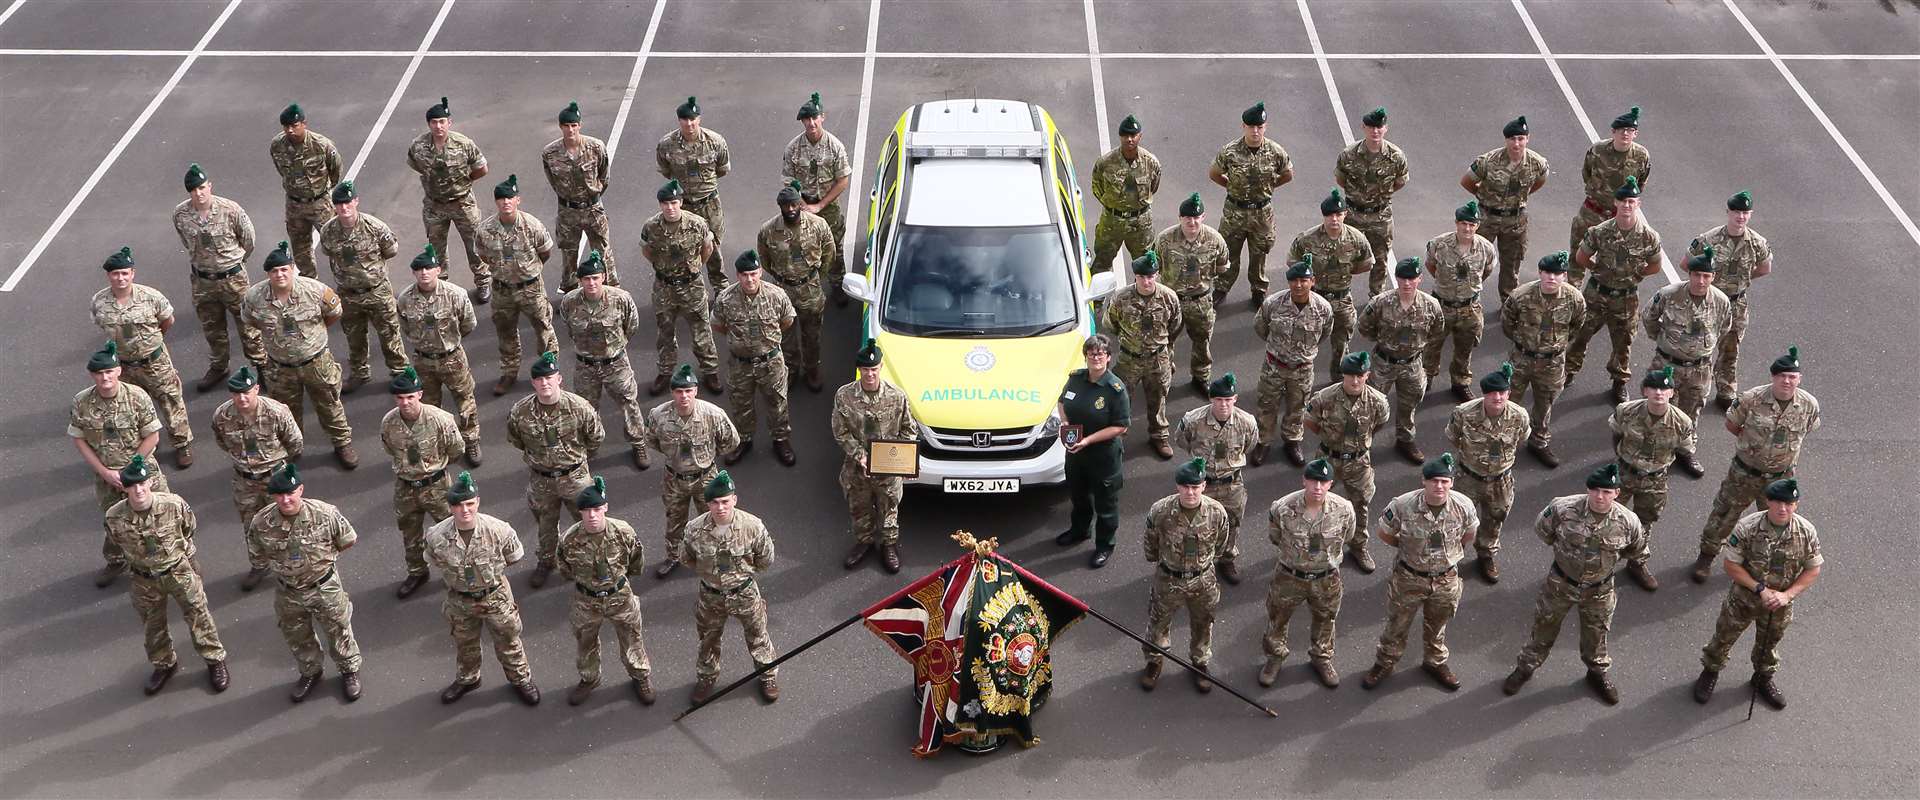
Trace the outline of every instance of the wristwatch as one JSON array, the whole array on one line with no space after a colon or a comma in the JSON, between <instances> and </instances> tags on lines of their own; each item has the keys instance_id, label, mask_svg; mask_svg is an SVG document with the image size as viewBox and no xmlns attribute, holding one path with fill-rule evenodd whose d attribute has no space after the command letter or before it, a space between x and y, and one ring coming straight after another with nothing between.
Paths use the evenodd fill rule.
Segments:
<instances>
[{"instance_id":1,"label":"wristwatch","mask_svg":"<svg viewBox=\"0 0 1920 800\"><path fill-rule=\"evenodd\" d=\"M1756 580L1753 590L1756 595L1762 595L1766 589L1766 584L1762 581Z\"/></svg>"}]
</instances>

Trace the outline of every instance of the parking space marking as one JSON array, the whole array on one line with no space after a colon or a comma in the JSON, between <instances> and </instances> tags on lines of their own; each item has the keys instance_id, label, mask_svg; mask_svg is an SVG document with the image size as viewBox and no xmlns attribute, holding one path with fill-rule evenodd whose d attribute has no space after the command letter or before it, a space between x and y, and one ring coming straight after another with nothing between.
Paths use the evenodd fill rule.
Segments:
<instances>
[{"instance_id":1,"label":"parking space marking","mask_svg":"<svg viewBox=\"0 0 1920 800\"><path fill-rule=\"evenodd\" d=\"M1102 51L1102 60L1316 60L1323 57L1329 60L1533 60L1543 58L1538 52L1503 53L1495 52L1402 52L1398 53L1298 52L1206 53ZM1555 61L1620 60L1663 61L1786 61L1920 61L1920 53L1778 53L1771 57L1763 53L1552 53ZM1074 60L1088 57L1084 52L1001 52L875 51L871 55L879 58L921 60ZM767 51L652 51L651 58L728 59L865 59L869 52ZM200 57L308 58L408 58L417 54L411 50L205 50ZM632 58L639 54L632 51L533 50L442 50L425 53L425 58ZM183 57L194 53L187 49L0 48L0 56L66 56Z\"/></svg>"},{"instance_id":2,"label":"parking space marking","mask_svg":"<svg viewBox=\"0 0 1920 800\"><path fill-rule=\"evenodd\" d=\"M1908 214L1891 195L1884 185L1787 66L1777 57L1769 44L1732 0L1722 0L1725 6L1745 29L1803 102L1855 166L1880 198L1900 222L1916 244L1920 244L1920 230Z\"/></svg>"},{"instance_id":3,"label":"parking space marking","mask_svg":"<svg viewBox=\"0 0 1920 800\"><path fill-rule=\"evenodd\" d=\"M655 42L659 26L662 19L666 0L657 0L632 71L624 91L623 97L607 140L609 158L615 155L632 107L642 76Z\"/></svg>"},{"instance_id":4,"label":"parking space marking","mask_svg":"<svg viewBox=\"0 0 1920 800\"><path fill-rule=\"evenodd\" d=\"M26 0L14 0L4 12L0 12L0 25L4 25L7 20L9 19L25 4Z\"/></svg>"},{"instance_id":5,"label":"parking space marking","mask_svg":"<svg viewBox=\"0 0 1920 800\"><path fill-rule=\"evenodd\" d=\"M846 241L841 243L843 254L852 253L864 227L860 222L865 217L857 214L861 209L861 177L864 171L869 124L881 0L870 0L865 41L861 85L858 103L855 142L847 191L847 209L857 213L846 220Z\"/></svg>"},{"instance_id":6,"label":"parking space marking","mask_svg":"<svg viewBox=\"0 0 1920 800\"><path fill-rule=\"evenodd\" d=\"M455 0L444 0L443 4L408 64L384 107L382 112L355 156L343 179L352 180L363 166L417 71L424 57L453 7Z\"/></svg>"},{"instance_id":7,"label":"parking space marking","mask_svg":"<svg viewBox=\"0 0 1920 800\"><path fill-rule=\"evenodd\" d=\"M139 133L197 60L200 54L233 14L243 0L230 0L227 6L198 41L195 46L96 168L19 265L0 288L0 292L12 292L121 154ZM21 4L17 1L9 10L9 14Z\"/></svg>"},{"instance_id":8,"label":"parking space marking","mask_svg":"<svg viewBox=\"0 0 1920 800\"><path fill-rule=\"evenodd\" d=\"M1320 72L1343 139L1342 149L1358 141L1355 137L1320 39L1305 0L1296 0L1297 9L1303 23ZM1384 260L1391 265L1397 262L1395 251L1390 246Z\"/></svg>"},{"instance_id":9,"label":"parking space marking","mask_svg":"<svg viewBox=\"0 0 1920 800\"><path fill-rule=\"evenodd\" d=\"M1092 0L1083 0L1083 7L1088 49L1087 56L1089 60L1094 101L1095 115L1100 152L1103 156L1111 147L1111 136L1108 130L1108 116L1104 85L1101 54L1098 44L1096 17Z\"/></svg>"}]
</instances>

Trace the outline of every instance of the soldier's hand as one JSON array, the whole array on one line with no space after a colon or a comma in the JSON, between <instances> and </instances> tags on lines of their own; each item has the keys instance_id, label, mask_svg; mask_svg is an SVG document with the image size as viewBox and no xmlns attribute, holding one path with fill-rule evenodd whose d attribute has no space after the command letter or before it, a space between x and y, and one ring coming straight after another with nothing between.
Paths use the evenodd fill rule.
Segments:
<instances>
[{"instance_id":1,"label":"soldier's hand","mask_svg":"<svg viewBox=\"0 0 1920 800\"><path fill-rule=\"evenodd\" d=\"M116 471L104 470L99 473L101 479L117 490L124 491L125 487Z\"/></svg>"},{"instance_id":2,"label":"soldier's hand","mask_svg":"<svg viewBox=\"0 0 1920 800\"><path fill-rule=\"evenodd\" d=\"M197 560L197 557L189 557L188 562L193 572L199 576L204 577L204 572Z\"/></svg>"}]
</instances>

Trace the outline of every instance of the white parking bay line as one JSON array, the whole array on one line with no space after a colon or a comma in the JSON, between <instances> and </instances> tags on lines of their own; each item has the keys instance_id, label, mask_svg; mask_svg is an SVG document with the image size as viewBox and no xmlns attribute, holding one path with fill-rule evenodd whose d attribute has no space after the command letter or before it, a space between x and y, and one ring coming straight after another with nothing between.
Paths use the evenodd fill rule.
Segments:
<instances>
[{"instance_id":1,"label":"white parking bay line","mask_svg":"<svg viewBox=\"0 0 1920 800\"><path fill-rule=\"evenodd\" d=\"M3 25L25 4L26 0L14 0L4 12L0 12L0 25Z\"/></svg>"},{"instance_id":2,"label":"white parking bay line","mask_svg":"<svg viewBox=\"0 0 1920 800\"><path fill-rule=\"evenodd\" d=\"M408 64L384 107L382 112L360 148L342 180L352 180L363 166L417 71L425 55L437 35L456 0L445 0Z\"/></svg>"},{"instance_id":3,"label":"white parking bay line","mask_svg":"<svg viewBox=\"0 0 1920 800\"><path fill-rule=\"evenodd\" d=\"M0 292L12 292L95 187L175 88L209 43L237 9L243 0L231 0L228 4L161 88L63 209L49 228L31 249L23 261L0 287ZM6 13L10 14L21 5L17 1Z\"/></svg>"},{"instance_id":4,"label":"white parking bay line","mask_svg":"<svg viewBox=\"0 0 1920 800\"><path fill-rule=\"evenodd\" d=\"M1095 112L1095 120L1098 131L1098 140L1102 156L1111 148L1111 135L1108 129L1108 114L1105 94L1101 52L1099 48L1095 10L1092 0L1083 0L1083 10Z\"/></svg>"},{"instance_id":5,"label":"white parking bay line","mask_svg":"<svg viewBox=\"0 0 1920 800\"><path fill-rule=\"evenodd\" d=\"M1333 110L1343 141L1343 149L1357 141L1333 76L1328 59L1305 0L1296 0L1297 9L1301 17ZM1385 259L1389 265L1397 262L1394 251L1390 246Z\"/></svg>"},{"instance_id":6,"label":"white parking bay line","mask_svg":"<svg viewBox=\"0 0 1920 800\"><path fill-rule=\"evenodd\" d=\"M627 83L607 143L610 157L617 152L619 141L629 118L632 105L635 99L640 81L652 51L667 0L657 0L643 38L642 45Z\"/></svg>"},{"instance_id":7,"label":"white parking bay line","mask_svg":"<svg viewBox=\"0 0 1920 800\"><path fill-rule=\"evenodd\" d=\"M860 215L862 196L861 178L866 167L866 145L868 134L881 0L870 0L863 58L861 86L858 103L855 141L848 187L845 196L849 199L845 205L848 211L855 212L846 219L846 240L841 243L843 255L855 252L854 244L859 238L864 227L864 216Z\"/></svg>"}]
</instances>

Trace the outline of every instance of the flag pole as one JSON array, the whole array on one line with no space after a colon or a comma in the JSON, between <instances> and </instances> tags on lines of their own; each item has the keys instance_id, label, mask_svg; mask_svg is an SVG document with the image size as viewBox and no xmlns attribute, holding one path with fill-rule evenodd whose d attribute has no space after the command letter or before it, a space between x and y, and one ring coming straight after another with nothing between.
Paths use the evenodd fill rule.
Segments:
<instances>
[{"instance_id":1,"label":"flag pole","mask_svg":"<svg viewBox=\"0 0 1920 800\"><path fill-rule=\"evenodd\" d=\"M714 693L702 701L693 704L674 718L676 722L724 696L730 692L771 671L786 661L818 644L863 619L862 614L855 614L795 648L778 657L768 664L762 665L752 672Z\"/></svg>"},{"instance_id":2,"label":"flag pole","mask_svg":"<svg viewBox=\"0 0 1920 800\"><path fill-rule=\"evenodd\" d=\"M1278 718L1277 712L1270 708L1259 703L1203 669L1157 645L1135 632L1089 606L1086 610L1090 615L1186 669L1206 678L1248 704L1260 709L1270 717Z\"/></svg>"}]
</instances>

